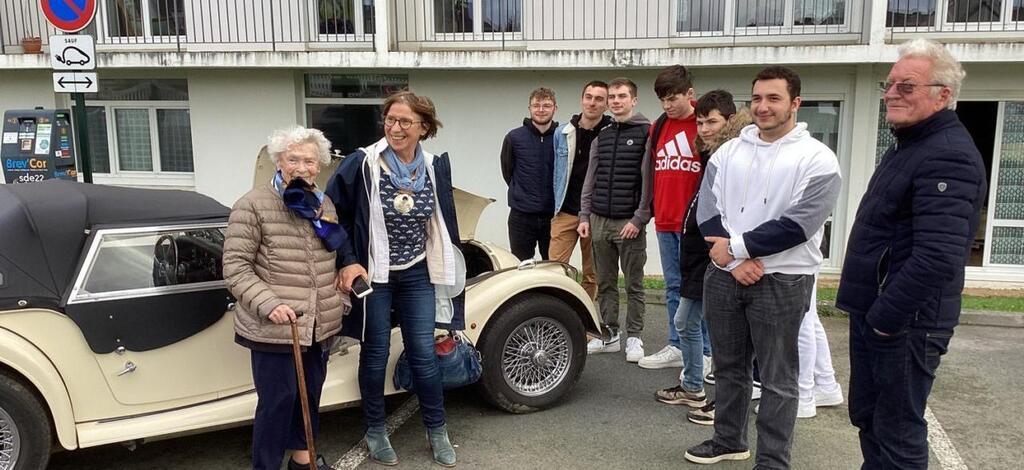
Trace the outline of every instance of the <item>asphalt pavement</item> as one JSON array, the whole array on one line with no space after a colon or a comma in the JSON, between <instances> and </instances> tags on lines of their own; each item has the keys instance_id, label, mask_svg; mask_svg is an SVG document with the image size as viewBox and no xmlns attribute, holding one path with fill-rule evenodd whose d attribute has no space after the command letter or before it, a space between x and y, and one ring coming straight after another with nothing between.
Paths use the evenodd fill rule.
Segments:
<instances>
[{"instance_id":1,"label":"asphalt pavement","mask_svg":"<svg viewBox=\"0 0 1024 470\"><path fill-rule=\"evenodd\" d=\"M702 468L683 460L684 449L710 437L713 429L685 421L686 407L665 405L654 400L654 390L676 384L679 369L645 370L625 361L623 352L590 356L577 386L562 403L548 410L525 415L511 415L487 405L471 388L452 392L446 397L450 435L456 445L460 468L487 469L589 469L622 468L657 469ZM949 469L970 468L985 469L1018 468L1024 455L1024 407L1019 406L1024 388L1024 329L962 325L957 329L948 354L943 359L929 404L933 415L931 468ZM251 430L250 426L148 443L131 450L117 445L55 454L50 469L247 469ZM849 424L846 405L819 409L815 418L798 421L792 455L793 469L857 469L861 462L856 430ZM336 468L377 468L375 464L362 460L359 446L362 430L360 409L354 408L322 414L318 448ZM397 427L391 439L401 460L399 468L441 468L432 464L419 414L407 395L390 398L391 423ZM846 318L823 318L832 348L834 363L845 394L849 375ZM664 305L649 305L643 337L648 354L665 345L667 326ZM749 469L754 459L713 465L718 469ZM750 435L752 450L757 437L751 412Z\"/></svg>"}]
</instances>

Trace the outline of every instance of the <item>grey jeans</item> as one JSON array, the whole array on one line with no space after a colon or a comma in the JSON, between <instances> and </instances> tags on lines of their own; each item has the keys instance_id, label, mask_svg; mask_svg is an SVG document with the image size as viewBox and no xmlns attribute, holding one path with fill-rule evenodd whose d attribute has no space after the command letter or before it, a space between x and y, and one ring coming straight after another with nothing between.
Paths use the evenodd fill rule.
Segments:
<instances>
[{"instance_id":1,"label":"grey jeans","mask_svg":"<svg viewBox=\"0 0 1024 470\"><path fill-rule=\"evenodd\" d=\"M619 234L629 219L611 219L592 214L590 220L594 262L598 286L597 299L603 323L614 332L619 332L619 295L617 283L620 264L625 277L625 283L627 295L627 315L626 330L628 336L639 336L644 327L645 295L643 286L644 266L647 260L645 228L641 227L638 236L632 239L622 239Z\"/></svg>"},{"instance_id":2,"label":"grey jeans","mask_svg":"<svg viewBox=\"0 0 1024 470\"><path fill-rule=\"evenodd\" d=\"M716 408L714 442L732 449L748 449L747 423L752 387L751 379L753 355L757 357L762 387L762 395L756 420L757 437L756 464L759 468L788 469L798 406L798 376L799 368L798 337L801 321L809 306L813 275L767 273L754 285L744 286L735 281L731 274L710 265L705 275L704 307L712 344L716 381Z\"/></svg>"}]
</instances>

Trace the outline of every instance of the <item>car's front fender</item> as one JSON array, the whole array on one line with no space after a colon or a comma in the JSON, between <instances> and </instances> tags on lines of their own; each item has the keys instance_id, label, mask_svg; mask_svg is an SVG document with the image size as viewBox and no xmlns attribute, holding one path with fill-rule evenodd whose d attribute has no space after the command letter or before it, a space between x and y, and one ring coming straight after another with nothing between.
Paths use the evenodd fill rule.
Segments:
<instances>
[{"instance_id":1,"label":"car's front fender","mask_svg":"<svg viewBox=\"0 0 1024 470\"><path fill-rule=\"evenodd\" d=\"M475 342L486 325L500 309L504 305L517 296L538 293L553 296L569 304L578 315L587 331L595 335L602 335L599 316L594 304L585 291L575 280L567 276L562 266L556 263L550 263L524 269L511 269L491 274L485 279L470 286L466 292L466 305L468 306L466 314L466 332Z\"/></svg>"},{"instance_id":2,"label":"car's front fender","mask_svg":"<svg viewBox=\"0 0 1024 470\"><path fill-rule=\"evenodd\" d=\"M34 345L10 330L0 328L0 363L17 373L37 390L43 399L53 422L59 442L63 448L70 450L78 447L77 437L71 400L64 382L59 373L50 360Z\"/></svg>"}]
</instances>

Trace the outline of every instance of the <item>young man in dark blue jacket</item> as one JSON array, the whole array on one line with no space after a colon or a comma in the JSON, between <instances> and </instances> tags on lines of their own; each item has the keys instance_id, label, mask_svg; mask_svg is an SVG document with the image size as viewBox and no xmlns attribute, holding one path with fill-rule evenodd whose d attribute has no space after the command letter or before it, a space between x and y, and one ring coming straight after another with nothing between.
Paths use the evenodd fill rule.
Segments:
<instances>
[{"instance_id":1,"label":"young man in dark blue jacket","mask_svg":"<svg viewBox=\"0 0 1024 470\"><path fill-rule=\"evenodd\" d=\"M512 130L505 136L500 155L502 174L508 186L508 202L510 209L508 229L511 252L521 260L533 259L538 247L542 259L548 259L550 239L551 221L554 211L554 196L551 190L555 155L554 146L554 133L559 124L552 119L557 108L554 91L541 86L530 93L529 104L530 117L525 119L522 126Z\"/></svg>"},{"instance_id":2,"label":"young man in dark blue jacket","mask_svg":"<svg viewBox=\"0 0 1024 470\"><path fill-rule=\"evenodd\" d=\"M850 346L851 368L849 411L852 423L858 427L865 469L922 469L928 466L928 427L923 414L941 357L945 353L959 317L966 264L979 222L979 212L986 195L986 173L981 155L953 109L965 73L957 60L940 44L920 39L901 45L900 56L883 84L886 118L898 140L882 158L861 201L849 239L836 306L850 313Z\"/></svg>"}]
</instances>

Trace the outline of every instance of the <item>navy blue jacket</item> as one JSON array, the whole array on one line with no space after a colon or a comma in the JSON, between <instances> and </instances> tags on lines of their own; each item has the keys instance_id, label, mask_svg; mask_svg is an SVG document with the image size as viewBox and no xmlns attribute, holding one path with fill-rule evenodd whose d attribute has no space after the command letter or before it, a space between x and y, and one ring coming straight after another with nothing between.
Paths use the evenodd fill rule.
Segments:
<instances>
[{"instance_id":1,"label":"navy blue jacket","mask_svg":"<svg viewBox=\"0 0 1024 470\"><path fill-rule=\"evenodd\" d=\"M503 177L508 186L508 203L511 208L525 213L554 215L554 197L551 187L553 176L555 155L554 144L554 134L559 124L553 121L546 132L541 133L528 117L521 126L510 131L503 141L500 158Z\"/></svg>"},{"instance_id":2,"label":"navy blue jacket","mask_svg":"<svg viewBox=\"0 0 1024 470\"><path fill-rule=\"evenodd\" d=\"M883 333L896 334L911 328L951 330L958 323L966 264L979 222L979 214L987 189L984 163L976 146L954 111L944 110L915 125L894 131L897 141L886 153L873 175L858 210L850 236L837 298L837 306L853 315L866 315L867 324Z\"/></svg>"},{"instance_id":3,"label":"navy blue jacket","mask_svg":"<svg viewBox=\"0 0 1024 470\"><path fill-rule=\"evenodd\" d=\"M369 168L365 165L366 155L361 149L345 157L329 181L325 193L334 202L339 218L339 223L349 235L349 242L337 251L336 265L338 269L356 263L368 267L370 241L369 218L370 210L369 199L371 180ZM435 192L451 240L455 243L460 242L453 190L449 155L445 153L433 158ZM366 299L356 299L353 295L351 311L343 317L341 334L362 340L364 309ZM452 299L455 311L451 324L438 324L438 328L457 330L465 330L465 293Z\"/></svg>"}]
</instances>

